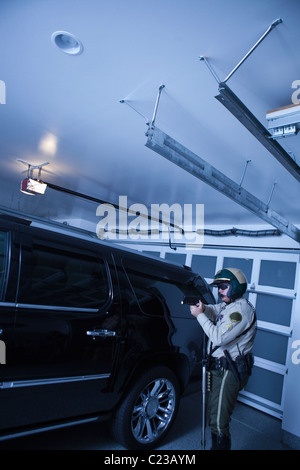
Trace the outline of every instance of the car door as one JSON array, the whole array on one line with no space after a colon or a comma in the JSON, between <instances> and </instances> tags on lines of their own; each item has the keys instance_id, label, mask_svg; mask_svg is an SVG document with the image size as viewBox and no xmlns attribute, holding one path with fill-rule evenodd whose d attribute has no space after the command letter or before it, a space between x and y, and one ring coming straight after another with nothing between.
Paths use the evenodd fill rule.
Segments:
<instances>
[{"instance_id":1,"label":"car door","mask_svg":"<svg viewBox=\"0 0 300 470\"><path fill-rule=\"evenodd\" d=\"M105 410L111 406L112 396L107 391L117 354L121 314L117 291L113 292L111 272L113 266L109 256L99 250L92 250L68 240L53 240L40 237L21 236L17 244L20 251L19 281L15 309L15 319L13 336L6 349L6 363L2 389L5 393L6 411L1 427L20 426L78 416Z\"/></svg>"},{"instance_id":2,"label":"car door","mask_svg":"<svg viewBox=\"0 0 300 470\"><path fill-rule=\"evenodd\" d=\"M6 373L7 357L7 349L12 343L16 309L15 306L15 299L17 287L18 265L18 252L12 250L12 245L13 233L10 231L0 227L0 391Z\"/></svg>"},{"instance_id":3,"label":"car door","mask_svg":"<svg viewBox=\"0 0 300 470\"><path fill-rule=\"evenodd\" d=\"M8 312L7 311L4 300L4 295L7 266L7 233L3 232L0 232L0 381L4 380L3 379L3 366L6 362L6 345L5 341L4 334L6 335L8 318L7 317Z\"/></svg>"}]
</instances>

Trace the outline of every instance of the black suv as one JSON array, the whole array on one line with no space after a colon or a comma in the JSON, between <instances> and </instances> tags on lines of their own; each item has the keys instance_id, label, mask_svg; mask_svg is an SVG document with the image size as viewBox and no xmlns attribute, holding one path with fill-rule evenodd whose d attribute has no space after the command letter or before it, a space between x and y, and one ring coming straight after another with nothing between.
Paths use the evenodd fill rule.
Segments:
<instances>
[{"instance_id":1,"label":"black suv","mask_svg":"<svg viewBox=\"0 0 300 470\"><path fill-rule=\"evenodd\" d=\"M0 440L40 430L110 417L114 437L126 448L154 449L168 431L175 418L180 397L192 381L201 378L202 331L190 314L188 305L181 305L184 295L196 295L206 303L214 303L214 299L204 280L188 268L92 239L87 235L71 235L52 227L41 228L24 219L12 220L8 217L0 216L0 415Z\"/></svg>"}]
</instances>

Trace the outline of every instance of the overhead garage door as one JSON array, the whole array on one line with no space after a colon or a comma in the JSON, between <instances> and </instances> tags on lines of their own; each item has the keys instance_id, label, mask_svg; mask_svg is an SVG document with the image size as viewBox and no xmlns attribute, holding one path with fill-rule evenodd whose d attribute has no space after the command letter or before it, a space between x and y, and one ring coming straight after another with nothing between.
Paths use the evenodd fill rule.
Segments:
<instances>
[{"instance_id":1,"label":"overhead garage door","mask_svg":"<svg viewBox=\"0 0 300 470\"><path fill-rule=\"evenodd\" d=\"M248 288L246 296L251 303L255 306L257 314L257 333L254 348L254 366L252 374L245 389L239 394L239 400L265 412L282 419L286 376L291 344L291 336L295 307L297 276L299 255L293 253L231 249L204 248L195 252L181 250L180 248L175 251L168 248L162 248L159 253L156 246L155 252L158 256L185 264L203 276L208 282L212 282L215 272L224 267L236 267L241 269L245 274L248 280ZM213 291L217 296L217 290Z\"/></svg>"}]
</instances>

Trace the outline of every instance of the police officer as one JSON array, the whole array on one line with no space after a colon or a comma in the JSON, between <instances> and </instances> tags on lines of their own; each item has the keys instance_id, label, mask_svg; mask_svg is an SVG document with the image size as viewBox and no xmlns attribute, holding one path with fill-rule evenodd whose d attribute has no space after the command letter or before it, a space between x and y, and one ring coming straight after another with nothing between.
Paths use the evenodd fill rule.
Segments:
<instances>
[{"instance_id":1,"label":"police officer","mask_svg":"<svg viewBox=\"0 0 300 470\"><path fill-rule=\"evenodd\" d=\"M243 296L247 288L247 281L244 275L240 270L233 268L227 268L219 271L215 276L212 285L217 287L221 302L215 305L204 305L200 300L196 306L190 306L191 313L198 321L208 338L207 355L208 369L211 373L211 387L209 401L209 423L212 434L212 450L229 450L231 446L229 423L239 392L246 384L250 375L253 364L253 357L251 353L256 329L256 317L254 308Z\"/></svg>"}]
</instances>

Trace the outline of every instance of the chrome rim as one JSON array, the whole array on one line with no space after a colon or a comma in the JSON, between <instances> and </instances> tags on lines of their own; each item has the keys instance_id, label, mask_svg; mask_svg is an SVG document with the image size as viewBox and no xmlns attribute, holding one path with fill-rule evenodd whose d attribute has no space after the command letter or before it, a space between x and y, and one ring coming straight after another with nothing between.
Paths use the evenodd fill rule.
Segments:
<instances>
[{"instance_id":1,"label":"chrome rim","mask_svg":"<svg viewBox=\"0 0 300 470\"><path fill-rule=\"evenodd\" d=\"M176 402L176 396L173 384L168 380L164 378L156 379L148 384L139 395L135 403L132 414L131 427L133 435L138 442L143 443L151 443L159 438L169 425L175 410Z\"/></svg>"}]
</instances>

